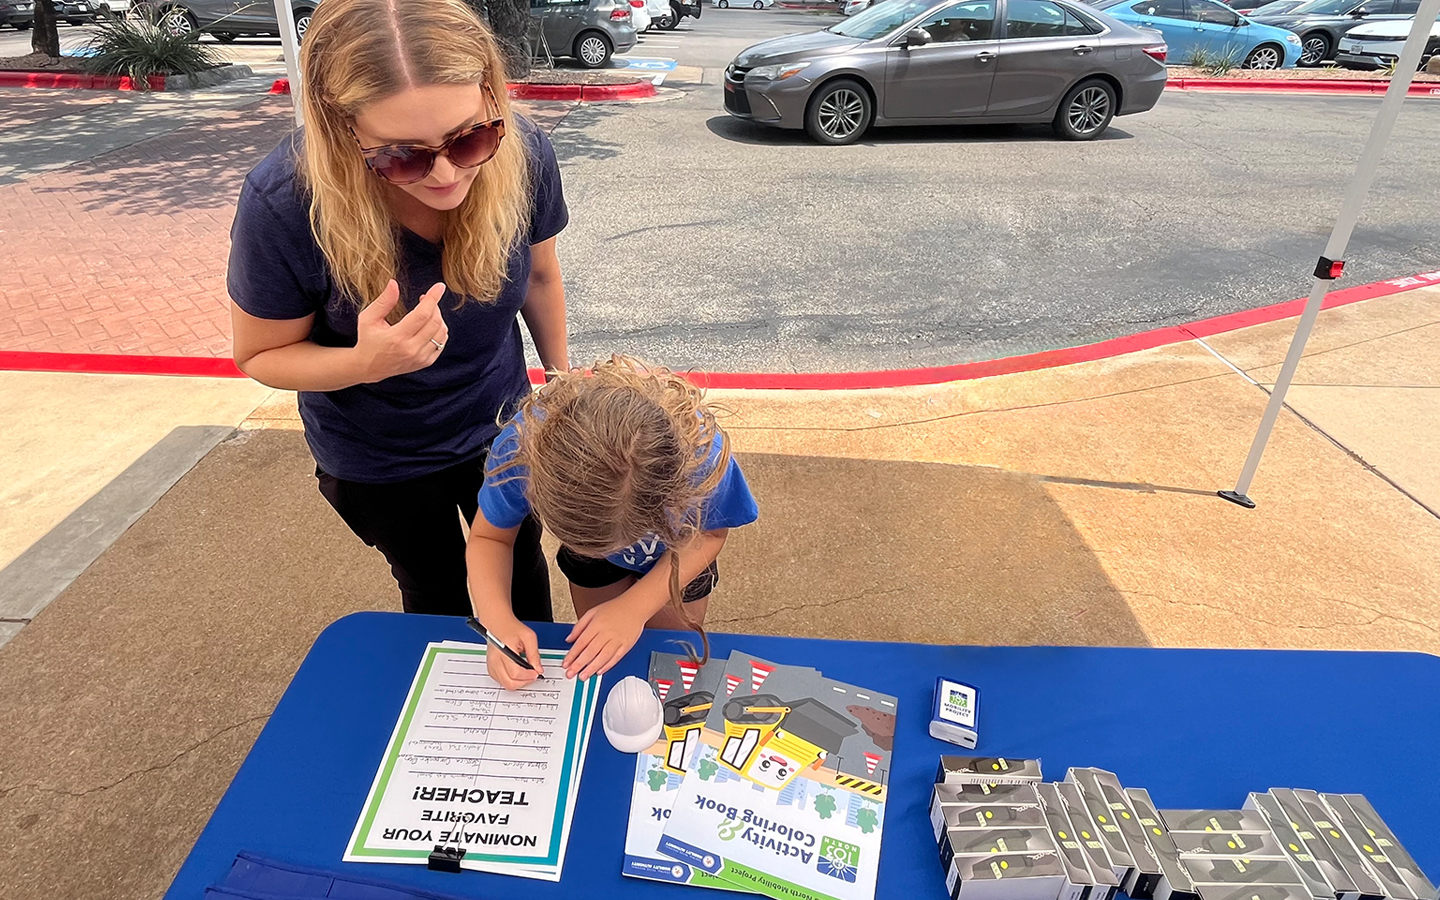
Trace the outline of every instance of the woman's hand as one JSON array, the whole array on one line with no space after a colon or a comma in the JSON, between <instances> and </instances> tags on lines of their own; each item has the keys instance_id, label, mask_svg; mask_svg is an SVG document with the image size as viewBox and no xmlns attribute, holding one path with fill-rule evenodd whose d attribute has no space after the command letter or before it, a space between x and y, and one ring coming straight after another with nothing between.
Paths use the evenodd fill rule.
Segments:
<instances>
[{"instance_id":1,"label":"woman's hand","mask_svg":"<svg viewBox=\"0 0 1440 900\"><path fill-rule=\"evenodd\" d=\"M439 302L446 290L444 283L436 283L398 323L390 325L385 318L399 301L399 290L396 282L391 280L381 295L358 314L356 348L365 381L371 383L428 367L438 359L448 338L448 329L439 308Z\"/></svg>"},{"instance_id":2,"label":"woman's hand","mask_svg":"<svg viewBox=\"0 0 1440 900\"><path fill-rule=\"evenodd\" d=\"M508 690L517 690L530 684L538 678L542 665L538 650L538 642L535 632L512 616L509 621L494 626L484 625L490 634L505 644L508 648L529 661L534 670L528 670L510 660L498 647L490 646L486 655L488 674Z\"/></svg>"},{"instance_id":3,"label":"woman's hand","mask_svg":"<svg viewBox=\"0 0 1440 900\"><path fill-rule=\"evenodd\" d=\"M590 609L580 618L566 639L572 646L563 663L567 677L584 679L609 670L636 643L649 617L626 600L625 594Z\"/></svg>"}]
</instances>

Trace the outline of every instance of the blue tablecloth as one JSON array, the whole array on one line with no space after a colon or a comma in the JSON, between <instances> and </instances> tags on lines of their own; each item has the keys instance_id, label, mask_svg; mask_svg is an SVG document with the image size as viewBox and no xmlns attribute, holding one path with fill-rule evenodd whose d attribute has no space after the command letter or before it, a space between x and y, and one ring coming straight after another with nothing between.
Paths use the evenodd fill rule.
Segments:
<instances>
[{"instance_id":1,"label":"blue tablecloth","mask_svg":"<svg viewBox=\"0 0 1440 900\"><path fill-rule=\"evenodd\" d=\"M1062 779L1068 766L1097 766L1115 771L1126 786L1146 787L1161 808L1239 808L1248 792L1284 786L1366 794L1431 877L1440 876L1440 784L1435 777L1440 735L1440 658L1416 653L1050 648L993 648L850 642L712 634L715 655L739 649L779 662L816 667L834 678L894 694L900 703L877 897L944 898L944 887L925 811L939 754L961 750L927 736L934 679L943 673L981 688L978 754L1042 758L1048 781ZM559 884L478 873L440 874L418 866L340 863L342 855L427 641L472 639L462 619L361 612L332 623L317 640L169 890L166 900L199 900L206 886L223 878L238 850L449 894L489 898L696 897L698 889L622 879L620 865L635 759L611 749L597 723L584 772L562 880ZM606 678L606 687L628 673L645 677L649 651L664 648L672 633L649 632ZM536 626L544 646L560 647L570 626Z\"/></svg>"}]
</instances>

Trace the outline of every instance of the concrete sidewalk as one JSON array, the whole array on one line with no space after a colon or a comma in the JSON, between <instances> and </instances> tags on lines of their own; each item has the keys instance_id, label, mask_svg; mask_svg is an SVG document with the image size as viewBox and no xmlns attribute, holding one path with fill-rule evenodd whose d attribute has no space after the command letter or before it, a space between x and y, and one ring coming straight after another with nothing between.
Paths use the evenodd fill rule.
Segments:
<instances>
[{"instance_id":1,"label":"concrete sidewalk","mask_svg":"<svg viewBox=\"0 0 1440 900\"><path fill-rule=\"evenodd\" d=\"M1435 652L1440 624L1440 479L1440 288L1428 288L1325 311L1252 493L1260 508L1248 512L1213 496L1234 483L1294 320L1080 365L931 387L868 392L716 393L734 412L725 421L761 504L762 520L732 536L708 626L724 631L955 643L1355 648ZM135 379L195 399L182 416L163 398L125 414L157 436L183 425L242 422L0 651L0 858L0 896L13 900L59 896L156 897L169 882L317 632L336 617L358 609L399 609L397 593L379 556L350 535L317 494L291 396L237 383L201 403L195 381ZM49 423L53 400L14 373L0 375L8 420L54 436L38 453L68 461L55 476L0 486L0 508L19 508L28 489L104 464L116 467L91 417ZM105 379L65 375L45 387L103 399L118 387ZM36 452L2 445L0 463L12 474L37 469ZM40 545L54 532L41 517L7 546Z\"/></svg>"}]
</instances>

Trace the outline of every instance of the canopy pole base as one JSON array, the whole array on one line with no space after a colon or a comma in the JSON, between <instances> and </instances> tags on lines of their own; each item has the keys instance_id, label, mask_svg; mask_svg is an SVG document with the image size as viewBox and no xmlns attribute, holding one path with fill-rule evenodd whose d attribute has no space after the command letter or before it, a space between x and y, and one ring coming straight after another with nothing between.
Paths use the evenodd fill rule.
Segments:
<instances>
[{"instance_id":1,"label":"canopy pole base","mask_svg":"<svg viewBox=\"0 0 1440 900\"><path fill-rule=\"evenodd\" d=\"M1256 508L1256 503L1246 495L1232 490L1222 490L1217 492L1218 496L1224 499L1247 509L1252 509Z\"/></svg>"}]
</instances>

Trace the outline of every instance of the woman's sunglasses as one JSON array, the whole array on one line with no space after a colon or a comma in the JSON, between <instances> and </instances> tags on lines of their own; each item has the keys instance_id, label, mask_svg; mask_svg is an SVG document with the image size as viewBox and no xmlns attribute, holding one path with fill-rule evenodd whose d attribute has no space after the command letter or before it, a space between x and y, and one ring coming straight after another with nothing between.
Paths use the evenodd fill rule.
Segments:
<instances>
[{"instance_id":1,"label":"woman's sunglasses","mask_svg":"<svg viewBox=\"0 0 1440 900\"><path fill-rule=\"evenodd\" d=\"M439 155L445 155L454 166L464 169L475 168L487 162L495 156L505 133L504 120L500 117L474 125L451 137L437 148L418 144L396 144L373 148L360 147L365 163L370 170L391 184L406 185L422 181L430 174ZM487 84L484 89L490 97L492 107L499 108ZM351 133L359 146L360 140L351 127Z\"/></svg>"}]
</instances>

